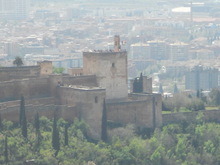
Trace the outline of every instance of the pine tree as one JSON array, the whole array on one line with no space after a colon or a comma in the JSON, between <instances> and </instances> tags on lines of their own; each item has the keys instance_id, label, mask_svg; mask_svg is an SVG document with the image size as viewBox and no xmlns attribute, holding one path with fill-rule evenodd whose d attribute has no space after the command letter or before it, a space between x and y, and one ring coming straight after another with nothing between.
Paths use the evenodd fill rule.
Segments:
<instances>
[{"instance_id":1,"label":"pine tree","mask_svg":"<svg viewBox=\"0 0 220 165\"><path fill-rule=\"evenodd\" d=\"M66 123L65 127L64 138L65 138L64 145L67 146L68 146L68 125Z\"/></svg>"},{"instance_id":2,"label":"pine tree","mask_svg":"<svg viewBox=\"0 0 220 165\"><path fill-rule=\"evenodd\" d=\"M4 153L5 161L6 165L9 161L8 156L8 143L7 136L5 136L5 149Z\"/></svg>"},{"instance_id":3,"label":"pine tree","mask_svg":"<svg viewBox=\"0 0 220 165\"><path fill-rule=\"evenodd\" d=\"M55 114L54 115L53 127L52 136L52 146L55 151L55 157L56 157L60 149L60 141L59 132L57 126L57 118Z\"/></svg>"},{"instance_id":4,"label":"pine tree","mask_svg":"<svg viewBox=\"0 0 220 165\"><path fill-rule=\"evenodd\" d=\"M107 142L108 137L107 134L107 115L106 104L105 99L103 105L102 120L102 131L101 129L102 133L101 131L101 137L102 141Z\"/></svg>"},{"instance_id":5,"label":"pine tree","mask_svg":"<svg viewBox=\"0 0 220 165\"><path fill-rule=\"evenodd\" d=\"M21 58L17 56L16 58L15 56L15 61L14 59L13 64L17 66L17 67L23 65L23 62Z\"/></svg>"}]
</instances>

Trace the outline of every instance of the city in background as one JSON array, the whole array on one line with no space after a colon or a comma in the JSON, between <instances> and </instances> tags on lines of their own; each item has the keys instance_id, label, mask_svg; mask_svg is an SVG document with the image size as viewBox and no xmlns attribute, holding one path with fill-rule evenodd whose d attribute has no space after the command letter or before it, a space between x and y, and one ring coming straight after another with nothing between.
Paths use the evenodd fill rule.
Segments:
<instances>
[{"instance_id":1,"label":"city in background","mask_svg":"<svg viewBox=\"0 0 220 165\"><path fill-rule=\"evenodd\" d=\"M196 66L200 66L204 68L201 72L206 72L207 76L212 77L212 83L203 81L208 84L200 87L200 89L207 91L214 87L219 87L219 65L218 61L220 52L219 40L220 36L219 1L177 1L173 0L165 1L145 1L141 0L133 1L125 0L108 2L95 0L90 2L73 0L60 1L24 0L0 0L0 65L3 66L11 66L15 57L20 55L25 65L34 65L39 61L47 60L52 61L54 66L60 68L65 68L64 72L67 73L69 68L73 68L82 67L82 52L92 50L109 50L113 49L112 39L115 34L120 34L122 49L128 50L128 71L129 79L136 77L142 72L146 76L153 77L153 91L158 93L160 84L162 84L165 95L171 95L174 84L178 84L178 89L182 91L187 90L198 90L193 83L192 68Z\"/></svg>"}]
</instances>

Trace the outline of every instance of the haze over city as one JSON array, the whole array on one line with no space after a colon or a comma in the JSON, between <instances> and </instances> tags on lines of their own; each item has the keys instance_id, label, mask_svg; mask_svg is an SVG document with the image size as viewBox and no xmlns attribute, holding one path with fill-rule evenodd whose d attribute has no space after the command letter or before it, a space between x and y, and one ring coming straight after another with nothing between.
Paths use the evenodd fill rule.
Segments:
<instances>
[{"instance_id":1,"label":"haze over city","mask_svg":"<svg viewBox=\"0 0 220 165\"><path fill-rule=\"evenodd\" d=\"M220 64L220 0L127 0L34 0L0 0L0 132L0 163L11 164L80 164L95 165L164 164L219 164L219 143L220 101L220 78L219 74Z\"/></svg>"}]
</instances>

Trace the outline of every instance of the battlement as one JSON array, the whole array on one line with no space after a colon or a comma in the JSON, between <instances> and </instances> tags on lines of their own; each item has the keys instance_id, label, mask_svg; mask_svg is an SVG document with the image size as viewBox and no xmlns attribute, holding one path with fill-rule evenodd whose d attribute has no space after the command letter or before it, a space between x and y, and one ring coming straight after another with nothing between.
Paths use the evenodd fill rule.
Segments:
<instances>
[{"instance_id":1,"label":"battlement","mask_svg":"<svg viewBox=\"0 0 220 165\"><path fill-rule=\"evenodd\" d=\"M115 52L117 51L111 50L92 50L94 51L84 52L83 51L83 56L92 55L101 55L105 56L116 55L121 54L119 55L123 54L126 54L127 56L127 51L126 50L122 50Z\"/></svg>"},{"instance_id":2,"label":"battlement","mask_svg":"<svg viewBox=\"0 0 220 165\"><path fill-rule=\"evenodd\" d=\"M59 87L63 88L67 88L81 91L99 91L100 90L101 91L106 90L100 87L90 87L86 86L72 85L64 85Z\"/></svg>"},{"instance_id":3,"label":"battlement","mask_svg":"<svg viewBox=\"0 0 220 165\"><path fill-rule=\"evenodd\" d=\"M25 70L36 69L40 69L40 66L39 65L35 65L33 66L22 66L16 67L18 66L4 67L0 67L0 72L5 71L12 71L17 70L15 71L20 70Z\"/></svg>"}]
</instances>

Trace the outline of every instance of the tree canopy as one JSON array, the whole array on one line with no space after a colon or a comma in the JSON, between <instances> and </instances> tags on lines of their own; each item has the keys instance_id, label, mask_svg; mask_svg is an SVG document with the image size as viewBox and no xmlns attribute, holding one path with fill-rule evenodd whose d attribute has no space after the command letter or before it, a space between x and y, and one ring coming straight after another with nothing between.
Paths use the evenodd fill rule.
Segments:
<instances>
[{"instance_id":1,"label":"tree canopy","mask_svg":"<svg viewBox=\"0 0 220 165\"><path fill-rule=\"evenodd\" d=\"M16 59L13 61L14 66L15 65L18 66L22 66L23 64L23 63L22 59L18 56L14 58Z\"/></svg>"},{"instance_id":2,"label":"tree canopy","mask_svg":"<svg viewBox=\"0 0 220 165\"><path fill-rule=\"evenodd\" d=\"M42 135L42 142L37 146L37 139L34 127L34 123L28 123L28 136L33 137L26 140L23 137L19 127L11 122L4 120L3 123L3 129L0 133L0 164L11 164L22 165L26 162L33 162L38 165L56 164L71 165L84 165L88 164L97 165L136 165L159 165L182 164L193 164L198 165L219 164L220 160L220 124L216 123L205 123L203 120L203 115L200 113L193 123L183 123L167 125L157 129L149 135L141 136L137 132L137 128L130 126L120 127L109 130L109 135L110 137L108 143L101 141L91 142L83 133L87 127L85 123L76 119L73 123L69 123L68 131L69 137L69 144L65 146L65 125L68 123L62 119L56 120L57 128L60 132L60 150L55 158L53 147L51 143L53 126L53 120L50 120L45 117L40 117L40 128Z\"/></svg>"}]
</instances>

